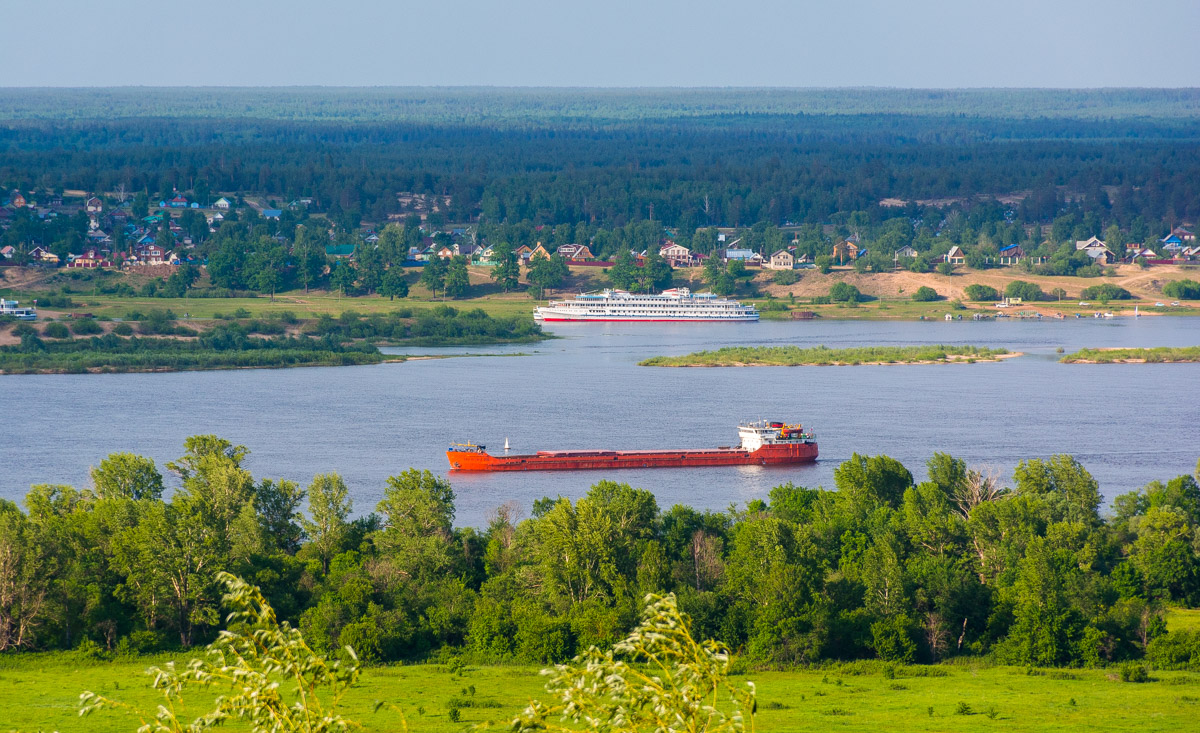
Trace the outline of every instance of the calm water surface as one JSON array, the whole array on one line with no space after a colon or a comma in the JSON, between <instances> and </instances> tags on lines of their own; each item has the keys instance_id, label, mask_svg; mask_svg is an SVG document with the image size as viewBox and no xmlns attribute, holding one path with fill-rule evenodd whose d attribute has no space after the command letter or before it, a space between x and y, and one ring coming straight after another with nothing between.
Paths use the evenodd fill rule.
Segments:
<instances>
[{"instance_id":1,"label":"calm water surface","mask_svg":"<svg viewBox=\"0 0 1200 733\"><path fill-rule=\"evenodd\" d=\"M446 444L470 439L500 450L507 436L514 452L546 449L704 447L735 443L737 421L762 417L801 422L817 431L822 459L810 466L453 475L460 525L480 525L491 508L513 499L525 508L542 495L579 497L600 478L614 478L654 491L664 509L675 503L718 509L768 495L770 488L783 482L831 487L834 467L853 453L893 455L922 479L924 460L941 450L1010 475L1018 459L1071 452L1096 476L1107 499L1150 481L1192 472L1200 455L1200 365L1058 365L1056 347L1194 345L1200 342L1200 321L1187 318L1148 318L1027 322L766 322L755 324L557 324L550 329L562 339L517 347L391 350L398 353L523 352L529 356L472 357L359 367L110 375L7 376L0 379L0 413L6 437L0 443L0 496L19 501L31 483L88 484L88 468L113 451L133 451L163 462L179 456L185 436L213 432L252 449L247 465L257 477L284 477L306 484L314 473L339 470L350 485L357 513L373 509L387 477L412 466L446 472ZM654 369L635 366L644 357L732 345L783 344L842 346L963 342L1023 351L1027 356L995 364L716 369Z\"/></svg>"}]
</instances>

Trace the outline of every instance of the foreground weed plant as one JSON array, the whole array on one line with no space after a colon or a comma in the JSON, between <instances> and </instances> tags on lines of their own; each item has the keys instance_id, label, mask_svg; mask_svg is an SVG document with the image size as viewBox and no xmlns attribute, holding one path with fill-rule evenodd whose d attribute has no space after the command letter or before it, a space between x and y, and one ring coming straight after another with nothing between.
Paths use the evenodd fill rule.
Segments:
<instances>
[{"instance_id":1,"label":"foreground weed plant","mask_svg":"<svg viewBox=\"0 0 1200 733\"><path fill-rule=\"evenodd\" d=\"M124 703L89 692L82 693L80 715L87 715L107 707L131 711L142 720L138 733L189 733L211 729L231 720L247 721L255 733L322 733L360 727L336 713L341 696L357 681L360 671L354 651L347 646L348 662L332 660L311 650L299 630L279 621L259 589L230 574L221 572L217 578L228 588L223 600L234 609L227 618L228 626L207 649L206 658L193 659L181 672L172 663L163 668L151 667L146 673L154 677L153 687L163 693L164 701L152 715ZM213 709L185 723L179 712L185 689L194 686L226 690L215 699Z\"/></svg>"},{"instance_id":2,"label":"foreground weed plant","mask_svg":"<svg viewBox=\"0 0 1200 733\"><path fill-rule=\"evenodd\" d=\"M664 596L648 595L642 622L622 641L606 652L593 647L567 664L543 671L551 677L545 689L558 700L549 705L534 701L511 723L510 731L576 731L581 726L604 733L712 733L753 731L756 702L753 682L740 689L725 683L729 670L729 652L712 640L696 642L691 635L689 619L678 610L674 593Z\"/></svg>"}]
</instances>

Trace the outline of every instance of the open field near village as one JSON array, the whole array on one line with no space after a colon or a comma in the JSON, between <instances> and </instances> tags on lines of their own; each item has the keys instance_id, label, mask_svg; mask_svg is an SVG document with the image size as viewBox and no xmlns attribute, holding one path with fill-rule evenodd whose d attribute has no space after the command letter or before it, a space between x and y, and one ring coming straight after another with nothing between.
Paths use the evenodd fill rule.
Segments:
<instances>
[{"instance_id":1,"label":"open field near village","mask_svg":"<svg viewBox=\"0 0 1200 733\"><path fill-rule=\"evenodd\" d=\"M732 678L735 684L754 680L758 691L757 731L837 730L842 731L1078 731L1179 731L1188 729L1200 712L1200 673L1155 672L1151 682L1140 684L1118 682L1111 670L1027 670L1022 668L957 665L899 668L891 679L878 664L851 664L820 670L754 672ZM459 676L436 664L371 668L346 698L344 713L368 731L401 731L401 714L413 733L450 733L480 722L509 720L531 699L543 699L543 680L535 667L466 667ZM82 719L75 714L79 692L87 689L150 711L161 701L142 672L147 666L165 664L171 657L159 656L109 662L81 662L72 654L39 654L5 659L0 665L0 730L114 733L135 730L138 719L120 711L102 711ZM216 695L190 697L184 712L201 713L199 703ZM452 699L462 702L459 723L452 722L448 712ZM375 712L377 701L386 704Z\"/></svg>"}]
</instances>

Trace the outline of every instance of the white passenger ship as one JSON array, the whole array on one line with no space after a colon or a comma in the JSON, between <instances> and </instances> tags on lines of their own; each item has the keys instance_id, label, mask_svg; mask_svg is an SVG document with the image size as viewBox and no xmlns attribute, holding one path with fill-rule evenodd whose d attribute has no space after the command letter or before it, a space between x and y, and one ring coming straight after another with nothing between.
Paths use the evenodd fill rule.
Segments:
<instances>
[{"instance_id":1,"label":"white passenger ship","mask_svg":"<svg viewBox=\"0 0 1200 733\"><path fill-rule=\"evenodd\" d=\"M570 301L551 301L548 305L535 308L535 319L546 322L565 321L758 321L759 314L753 305L746 305L709 293L693 294L688 288L675 288L656 294L633 294L626 291L607 289L601 292L580 294Z\"/></svg>"}]
</instances>

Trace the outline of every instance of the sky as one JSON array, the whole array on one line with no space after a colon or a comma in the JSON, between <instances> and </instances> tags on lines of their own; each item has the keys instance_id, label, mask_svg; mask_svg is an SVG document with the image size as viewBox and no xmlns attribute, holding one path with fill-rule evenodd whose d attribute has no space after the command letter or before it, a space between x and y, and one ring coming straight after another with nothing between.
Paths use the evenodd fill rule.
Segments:
<instances>
[{"instance_id":1,"label":"sky","mask_svg":"<svg viewBox=\"0 0 1200 733\"><path fill-rule=\"evenodd\" d=\"M926 88L998 87L1200 87L1200 59L1194 40L1200 25L1200 0L823 0L591 0L422 0L418 2L349 0L203 0L199 2L137 2L130 0L0 0L0 86L340 86L829 87L862 86Z\"/></svg>"}]
</instances>

